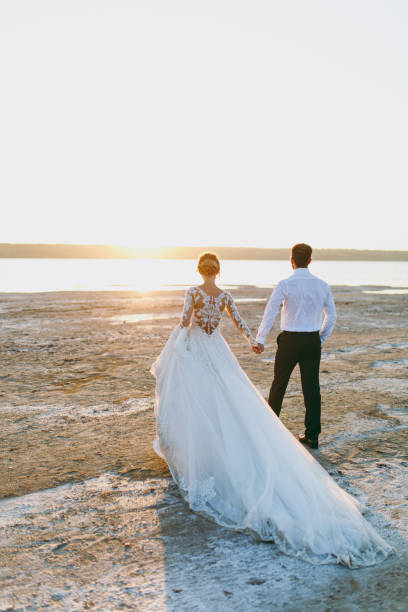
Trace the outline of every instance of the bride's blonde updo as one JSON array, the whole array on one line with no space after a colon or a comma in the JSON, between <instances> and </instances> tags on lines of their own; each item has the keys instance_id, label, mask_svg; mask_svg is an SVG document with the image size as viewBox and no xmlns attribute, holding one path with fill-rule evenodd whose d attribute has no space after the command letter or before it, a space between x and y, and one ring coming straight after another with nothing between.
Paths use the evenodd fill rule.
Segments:
<instances>
[{"instance_id":1,"label":"bride's blonde updo","mask_svg":"<svg viewBox=\"0 0 408 612\"><path fill-rule=\"evenodd\" d=\"M198 265L198 270L201 275L206 276L211 276L219 274L220 270L220 263L218 258L216 254L208 252L202 254L199 258Z\"/></svg>"}]
</instances>

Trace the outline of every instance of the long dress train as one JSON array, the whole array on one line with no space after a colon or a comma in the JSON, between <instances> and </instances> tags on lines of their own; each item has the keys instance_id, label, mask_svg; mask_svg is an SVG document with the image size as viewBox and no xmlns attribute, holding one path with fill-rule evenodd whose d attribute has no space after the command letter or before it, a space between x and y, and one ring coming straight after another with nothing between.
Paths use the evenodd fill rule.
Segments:
<instances>
[{"instance_id":1,"label":"long dress train","mask_svg":"<svg viewBox=\"0 0 408 612\"><path fill-rule=\"evenodd\" d=\"M187 292L181 324L173 332L151 370L157 379L155 405L157 424L157 435L153 445L155 450L167 463L174 479L192 510L204 513L221 525L231 528L256 532L262 540L273 541L281 551L309 562L320 564L340 563L351 568L372 565L386 558L393 550L360 513L358 502L341 488L283 425L245 374L217 327L225 308L236 325L249 341L254 342L249 329L241 318L229 293L223 292L216 298L209 296L199 287L193 287Z\"/></svg>"}]
</instances>

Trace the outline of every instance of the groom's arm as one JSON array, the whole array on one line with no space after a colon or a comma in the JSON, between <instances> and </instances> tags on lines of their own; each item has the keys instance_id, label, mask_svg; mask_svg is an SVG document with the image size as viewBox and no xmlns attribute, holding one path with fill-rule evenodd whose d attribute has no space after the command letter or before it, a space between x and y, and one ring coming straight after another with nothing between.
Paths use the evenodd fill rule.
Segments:
<instances>
[{"instance_id":1,"label":"groom's arm","mask_svg":"<svg viewBox=\"0 0 408 612\"><path fill-rule=\"evenodd\" d=\"M267 336L271 329L282 302L285 298L282 281L280 281L273 292L266 306L262 321L259 327L256 338L256 342L259 344L264 345Z\"/></svg>"},{"instance_id":2,"label":"groom's arm","mask_svg":"<svg viewBox=\"0 0 408 612\"><path fill-rule=\"evenodd\" d=\"M335 325L337 316L336 309L332 294L330 288L328 288L328 292L325 303L323 308L324 318L322 327L320 331L320 335L321 343L325 342L332 332Z\"/></svg>"}]
</instances>

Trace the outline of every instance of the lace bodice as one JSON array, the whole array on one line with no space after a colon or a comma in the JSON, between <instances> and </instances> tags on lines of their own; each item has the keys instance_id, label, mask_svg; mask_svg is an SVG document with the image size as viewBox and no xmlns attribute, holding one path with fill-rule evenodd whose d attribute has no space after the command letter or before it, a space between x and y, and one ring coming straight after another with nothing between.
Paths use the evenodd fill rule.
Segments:
<instances>
[{"instance_id":1,"label":"lace bodice","mask_svg":"<svg viewBox=\"0 0 408 612\"><path fill-rule=\"evenodd\" d=\"M192 319L193 324L198 326L210 336L219 325L223 311L226 310L237 328L248 340L250 343L254 343L254 339L246 323L241 317L230 293L223 291L216 297L208 295L204 290L197 286L191 288L187 291L180 326L185 327L189 326Z\"/></svg>"}]
</instances>

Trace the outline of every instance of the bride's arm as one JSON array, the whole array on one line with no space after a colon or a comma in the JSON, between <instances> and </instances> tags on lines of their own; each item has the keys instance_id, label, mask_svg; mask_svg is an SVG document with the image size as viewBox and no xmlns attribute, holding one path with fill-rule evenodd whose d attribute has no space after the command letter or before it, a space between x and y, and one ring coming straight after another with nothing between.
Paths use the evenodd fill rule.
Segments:
<instances>
[{"instance_id":1,"label":"bride's arm","mask_svg":"<svg viewBox=\"0 0 408 612\"><path fill-rule=\"evenodd\" d=\"M227 293L226 308L227 312L237 328L247 339L250 343L252 345L256 344L253 336L249 328L244 319L240 315L232 297L229 293Z\"/></svg>"},{"instance_id":2,"label":"bride's arm","mask_svg":"<svg viewBox=\"0 0 408 612\"><path fill-rule=\"evenodd\" d=\"M180 323L180 328L188 327L190 323L194 305L194 292L192 287L186 293L183 311Z\"/></svg>"}]
</instances>

